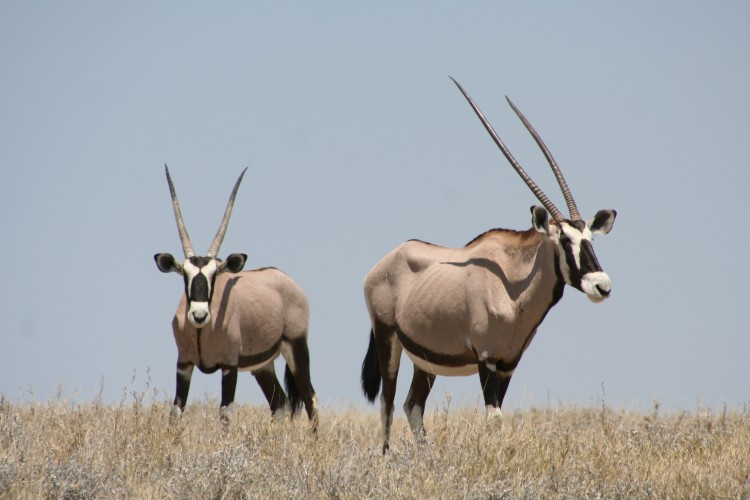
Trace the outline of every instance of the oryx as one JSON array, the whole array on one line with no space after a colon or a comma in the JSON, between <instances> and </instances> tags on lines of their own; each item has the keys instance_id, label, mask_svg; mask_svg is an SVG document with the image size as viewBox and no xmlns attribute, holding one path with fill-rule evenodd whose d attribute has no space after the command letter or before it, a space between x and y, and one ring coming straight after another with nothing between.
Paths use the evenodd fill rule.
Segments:
<instances>
[{"instance_id":1,"label":"oryx","mask_svg":"<svg viewBox=\"0 0 750 500\"><path fill-rule=\"evenodd\" d=\"M592 235L609 233L616 217L615 210L601 210L588 221L582 220L562 173L536 131L512 102L507 100L544 153L559 183L570 213L567 220L516 161L466 91L454 81L505 156L544 207L531 206L532 228L525 231L493 229L478 236L462 248L448 248L412 239L395 248L371 269L365 278L364 291L372 326L368 351L362 365L362 388L369 401L374 402L382 382L381 409L383 452L388 449L394 399L402 347L414 364L413 379L404 407L412 432L420 439L424 432L423 417L426 399L437 375L470 375L478 372L488 415L500 415L500 408L514 370L548 311L559 301L567 284L587 294L592 301L599 302L611 295L610 277L603 272L593 250Z\"/></svg>"},{"instance_id":2,"label":"oryx","mask_svg":"<svg viewBox=\"0 0 750 500\"><path fill-rule=\"evenodd\" d=\"M246 254L232 253L223 261L217 257L228 225L236 195L246 168L236 181L219 228L206 256L196 256L182 217L169 169L164 165L175 217L185 259L181 264L170 253L159 253L154 256L158 269L164 273L173 272L183 275L185 290L171 324L178 349L176 383L173 415L179 415L185 406L194 367L205 373L222 372L221 410L225 409L234 401L238 370L249 371L254 375L266 398L274 415L290 407L294 416L303 402L313 426L317 423L316 396L310 380L309 352L307 342L309 310L307 298L302 289L286 274L275 268L264 268L241 272L247 258ZM280 353L286 361L285 381L288 397L284 393L275 373L274 362Z\"/></svg>"}]
</instances>

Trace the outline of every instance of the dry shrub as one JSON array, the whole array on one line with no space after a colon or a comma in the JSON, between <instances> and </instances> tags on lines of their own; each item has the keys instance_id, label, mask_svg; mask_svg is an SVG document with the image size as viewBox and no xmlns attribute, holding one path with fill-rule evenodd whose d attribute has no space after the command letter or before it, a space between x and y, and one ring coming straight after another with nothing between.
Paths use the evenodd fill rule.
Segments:
<instances>
[{"instance_id":1,"label":"dry shrub","mask_svg":"<svg viewBox=\"0 0 750 500\"><path fill-rule=\"evenodd\" d=\"M380 419L377 411L322 411L319 433L314 435L306 418L274 421L266 408L241 406L233 408L228 426L221 425L216 402L192 403L179 423L169 424L169 404L134 395L118 405L78 404L62 401L16 405L0 402L0 497L103 498L394 498L747 498L750 494L750 408L714 413L706 409L661 416L657 408L647 414L599 408L536 409L506 413L501 422L485 419L483 409L439 410L426 415L427 443L415 443L403 417L395 419L391 450L385 457L380 453Z\"/></svg>"}]
</instances>

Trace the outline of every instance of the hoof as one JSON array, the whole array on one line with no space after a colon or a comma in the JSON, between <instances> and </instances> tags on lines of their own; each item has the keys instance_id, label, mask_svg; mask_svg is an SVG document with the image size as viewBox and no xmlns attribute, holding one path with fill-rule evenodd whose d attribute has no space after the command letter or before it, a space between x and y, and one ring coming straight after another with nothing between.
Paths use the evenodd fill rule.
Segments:
<instances>
[{"instance_id":1,"label":"hoof","mask_svg":"<svg viewBox=\"0 0 750 500\"><path fill-rule=\"evenodd\" d=\"M487 420L492 421L501 421L503 416L502 412L499 407L487 406L486 409L486 414Z\"/></svg>"},{"instance_id":2,"label":"hoof","mask_svg":"<svg viewBox=\"0 0 750 500\"><path fill-rule=\"evenodd\" d=\"M231 406L223 406L221 407L220 408L220 416L219 414L221 424L225 427L229 425L231 418Z\"/></svg>"},{"instance_id":3,"label":"hoof","mask_svg":"<svg viewBox=\"0 0 750 500\"><path fill-rule=\"evenodd\" d=\"M288 404L283 406L281 406L274 411L272 411L272 421L283 421L289 414L291 418L291 410Z\"/></svg>"},{"instance_id":4,"label":"hoof","mask_svg":"<svg viewBox=\"0 0 750 500\"><path fill-rule=\"evenodd\" d=\"M170 410L169 415L169 421L170 425L176 425L180 423L182 416L182 411L177 405L173 405Z\"/></svg>"}]
</instances>

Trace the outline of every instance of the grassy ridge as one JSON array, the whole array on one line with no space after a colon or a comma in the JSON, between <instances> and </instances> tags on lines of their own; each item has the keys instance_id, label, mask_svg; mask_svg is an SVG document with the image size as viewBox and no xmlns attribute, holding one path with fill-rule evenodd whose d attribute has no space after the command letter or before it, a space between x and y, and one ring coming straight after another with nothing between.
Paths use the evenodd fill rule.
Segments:
<instances>
[{"instance_id":1,"label":"grassy ridge","mask_svg":"<svg viewBox=\"0 0 750 500\"><path fill-rule=\"evenodd\" d=\"M390 453L384 457L380 454L380 419L377 411L322 411L319 434L311 435L306 419L272 421L267 408L242 406L233 408L230 425L222 427L216 403L191 403L179 424L168 424L169 404L157 402L145 403L142 397L118 405L54 403L16 405L0 402L0 498L54 497L59 498L238 498L357 498L368 497L427 498L562 498L750 498L750 409L715 414L707 410L667 415L612 411L606 407L517 411L504 415L501 424L484 419L483 410L441 410L426 416L428 443L415 444L403 418L395 419Z\"/></svg>"}]
</instances>

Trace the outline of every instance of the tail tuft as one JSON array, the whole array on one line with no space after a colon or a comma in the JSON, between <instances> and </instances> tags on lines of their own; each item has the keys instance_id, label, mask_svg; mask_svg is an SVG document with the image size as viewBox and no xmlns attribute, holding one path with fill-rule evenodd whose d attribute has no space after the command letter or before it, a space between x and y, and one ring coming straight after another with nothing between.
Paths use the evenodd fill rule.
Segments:
<instances>
[{"instance_id":1,"label":"tail tuft","mask_svg":"<svg viewBox=\"0 0 750 500\"><path fill-rule=\"evenodd\" d=\"M362 364L362 371L361 378L363 393L370 403L374 403L380 391L382 377L381 376L373 330L371 330L369 345L367 352Z\"/></svg>"},{"instance_id":2,"label":"tail tuft","mask_svg":"<svg viewBox=\"0 0 750 500\"><path fill-rule=\"evenodd\" d=\"M303 403L300 396L294 377L288 365L287 364L285 371L284 380L287 396L291 407L292 415L293 416L297 415L300 411Z\"/></svg>"}]
</instances>

